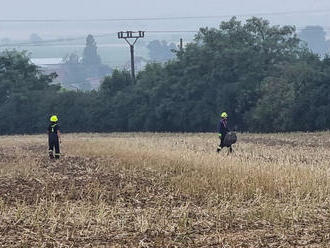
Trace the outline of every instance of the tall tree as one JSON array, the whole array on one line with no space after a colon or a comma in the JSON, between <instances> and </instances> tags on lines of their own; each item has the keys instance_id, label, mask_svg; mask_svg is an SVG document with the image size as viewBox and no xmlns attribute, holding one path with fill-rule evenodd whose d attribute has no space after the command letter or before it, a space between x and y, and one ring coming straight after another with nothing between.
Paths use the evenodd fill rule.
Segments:
<instances>
[{"instance_id":1,"label":"tall tree","mask_svg":"<svg viewBox=\"0 0 330 248\"><path fill-rule=\"evenodd\" d=\"M112 71L110 67L101 63L101 59L97 52L97 48L96 43L92 35L88 35L86 39L86 47L84 48L82 60L80 60L79 56L73 53L69 55L64 58L64 64L62 65L62 69L64 73L64 86L69 88L76 87L82 90L89 90L93 89L98 86L97 84L98 80L100 82L105 75L111 74Z\"/></svg>"},{"instance_id":2,"label":"tall tree","mask_svg":"<svg viewBox=\"0 0 330 248\"><path fill-rule=\"evenodd\" d=\"M310 48L313 52L323 56L330 51L329 43L326 39L326 32L325 32L323 27L319 26L306 26L299 34L300 38L307 43L308 48Z\"/></svg>"},{"instance_id":3,"label":"tall tree","mask_svg":"<svg viewBox=\"0 0 330 248\"><path fill-rule=\"evenodd\" d=\"M88 65L92 65L96 66L101 64L101 59L99 55L97 53L97 49L96 42L94 38L91 34L89 34L86 39L86 46L84 49L83 54L82 63Z\"/></svg>"},{"instance_id":4,"label":"tall tree","mask_svg":"<svg viewBox=\"0 0 330 248\"><path fill-rule=\"evenodd\" d=\"M44 75L39 71L38 67L31 63L29 58L25 53L21 53L14 51L6 51L1 53L0 54L0 133L25 133L41 132L44 121L49 113L47 113L48 109L48 102L51 97L55 95L59 88L58 86L50 84L56 75L57 74Z\"/></svg>"},{"instance_id":5,"label":"tall tree","mask_svg":"<svg viewBox=\"0 0 330 248\"><path fill-rule=\"evenodd\" d=\"M166 61L175 57L173 50L177 49L174 43L169 43L169 45L166 41L152 40L147 46L147 47L149 50L149 55L151 59L152 60L158 62L162 62Z\"/></svg>"},{"instance_id":6,"label":"tall tree","mask_svg":"<svg viewBox=\"0 0 330 248\"><path fill-rule=\"evenodd\" d=\"M38 34L34 33L33 32L30 36L30 41L33 43L37 43L42 41L42 39Z\"/></svg>"},{"instance_id":7,"label":"tall tree","mask_svg":"<svg viewBox=\"0 0 330 248\"><path fill-rule=\"evenodd\" d=\"M105 78L99 91L79 92L60 90L50 83L54 75L43 75L36 66L30 63L25 53L5 52L0 55L0 133L42 132L49 113L56 113L60 115L66 130L77 131L215 131L219 113L225 111L229 113L231 122L241 130L265 132L330 129L330 60L328 56L321 58L302 45L296 34L294 26L271 26L268 21L260 18L252 18L243 23L232 17L230 21L222 22L219 28L201 28L195 40L176 53L177 57L164 63L152 63L146 66L144 70L138 73L136 83L132 82L129 72L115 70L112 75ZM67 61L69 65L76 65L90 77L89 68L96 68L91 65L81 63L76 55Z\"/></svg>"}]
</instances>

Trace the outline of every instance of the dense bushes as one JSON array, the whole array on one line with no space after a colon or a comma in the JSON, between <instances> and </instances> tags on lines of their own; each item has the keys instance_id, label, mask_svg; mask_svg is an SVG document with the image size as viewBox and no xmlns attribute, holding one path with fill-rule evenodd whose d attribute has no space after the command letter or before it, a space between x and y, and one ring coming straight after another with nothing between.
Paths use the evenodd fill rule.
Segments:
<instances>
[{"instance_id":1,"label":"dense bushes","mask_svg":"<svg viewBox=\"0 0 330 248\"><path fill-rule=\"evenodd\" d=\"M293 27L287 26L282 27L272 26L265 20L256 18L249 19L244 24L233 18L229 21L222 23L218 29L202 28L196 36L195 40L176 54L176 58L164 64L150 64L138 74L136 82L131 79L128 71L114 71L112 76L106 77L99 91L87 92L67 92L49 83L55 75L43 76L35 66L30 64L26 55L15 52L3 52L0 58L0 134L44 132L50 114L58 114L64 130L72 132L147 131L214 131L221 111L228 111L231 125L239 130L265 132L304 130L310 131L328 129L330 125L330 58L320 58L302 46Z\"/></svg>"}]
</instances>

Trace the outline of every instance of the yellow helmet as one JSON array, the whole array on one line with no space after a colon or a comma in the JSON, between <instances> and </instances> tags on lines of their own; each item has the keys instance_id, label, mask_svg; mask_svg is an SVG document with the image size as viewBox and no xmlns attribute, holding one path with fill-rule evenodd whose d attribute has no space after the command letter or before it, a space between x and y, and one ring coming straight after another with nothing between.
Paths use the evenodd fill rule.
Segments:
<instances>
[{"instance_id":1,"label":"yellow helmet","mask_svg":"<svg viewBox=\"0 0 330 248\"><path fill-rule=\"evenodd\" d=\"M229 115L225 112L222 112L221 115L222 118L227 118L228 116Z\"/></svg>"},{"instance_id":2,"label":"yellow helmet","mask_svg":"<svg viewBox=\"0 0 330 248\"><path fill-rule=\"evenodd\" d=\"M50 121L53 122L57 122L58 121L58 117L55 115L54 115L50 117Z\"/></svg>"}]
</instances>

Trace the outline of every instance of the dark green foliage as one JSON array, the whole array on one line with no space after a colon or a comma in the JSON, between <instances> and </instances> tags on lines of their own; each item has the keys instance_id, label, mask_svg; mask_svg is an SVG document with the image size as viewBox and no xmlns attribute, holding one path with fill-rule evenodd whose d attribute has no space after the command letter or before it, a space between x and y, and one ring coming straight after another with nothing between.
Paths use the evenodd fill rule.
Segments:
<instances>
[{"instance_id":1,"label":"dark green foliage","mask_svg":"<svg viewBox=\"0 0 330 248\"><path fill-rule=\"evenodd\" d=\"M59 87L49 84L56 75L45 75L41 74L36 66L30 63L28 58L25 53L20 53L13 51L5 51L0 54L0 122L0 133L29 133L40 132L47 119L47 108L44 107L47 97L54 94L58 91Z\"/></svg>"},{"instance_id":2,"label":"dark green foliage","mask_svg":"<svg viewBox=\"0 0 330 248\"><path fill-rule=\"evenodd\" d=\"M58 114L64 131L71 132L148 131L198 132L215 131L220 112L226 111L229 115L229 124L231 128L243 131L270 132L303 130L308 131L330 129L330 57L321 58L305 48L297 37L294 27L286 26L282 27L272 26L264 19L252 18L243 23L232 17L230 21L221 23L218 29L201 28L194 41L181 50L176 52L176 58L162 64L152 63L137 75L137 81L133 81L129 72L115 70L112 75L105 78L99 91L87 92L64 91L50 84L54 75L43 76L35 66L29 63L26 55L15 52L5 52L0 57L0 134L43 132L46 128L48 119L51 114Z\"/></svg>"}]
</instances>

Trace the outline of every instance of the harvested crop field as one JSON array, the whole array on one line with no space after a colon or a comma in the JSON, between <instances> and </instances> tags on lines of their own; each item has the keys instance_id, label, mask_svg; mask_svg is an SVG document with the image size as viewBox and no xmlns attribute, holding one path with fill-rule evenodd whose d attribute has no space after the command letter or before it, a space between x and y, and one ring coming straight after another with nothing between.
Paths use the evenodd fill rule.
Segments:
<instances>
[{"instance_id":1,"label":"harvested crop field","mask_svg":"<svg viewBox=\"0 0 330 248\"><path fill-rule=\"evenodd\" d=\"M238 143L234 145L234 154L228 154L226 150L215 153L218 140L215 134L154 134L150 133L78 134L64 134L62 148L63 157L58 161L50 161L47 156L47 136L12 136L0 137L0 247L279 247L330 247L330 132L314 133L264 134L238 134Z\"/></svg>"}]
</instances>

